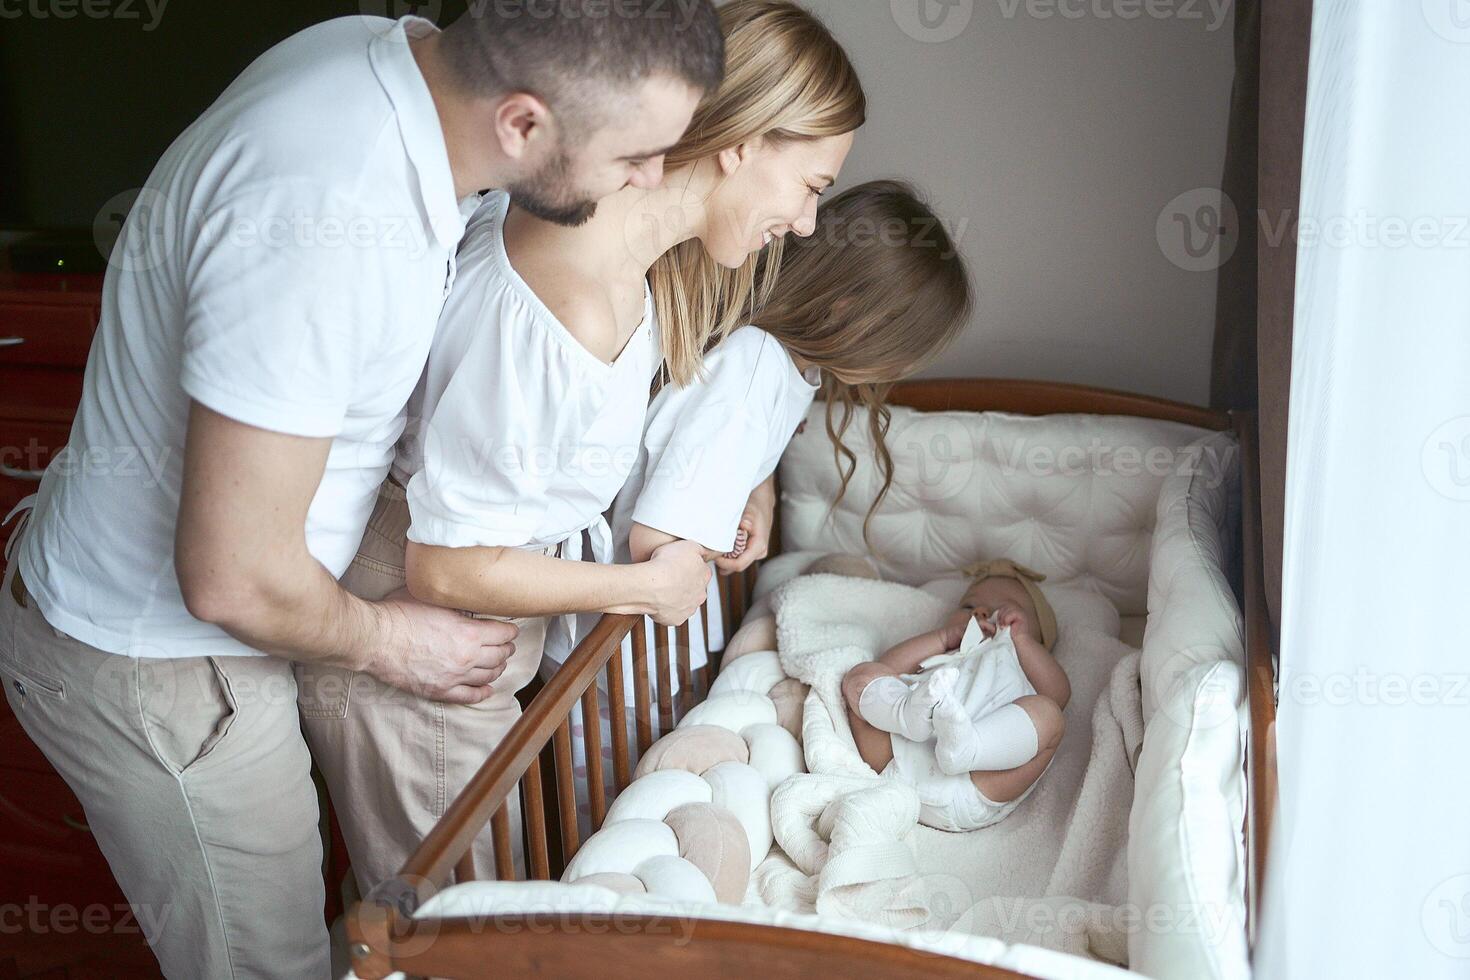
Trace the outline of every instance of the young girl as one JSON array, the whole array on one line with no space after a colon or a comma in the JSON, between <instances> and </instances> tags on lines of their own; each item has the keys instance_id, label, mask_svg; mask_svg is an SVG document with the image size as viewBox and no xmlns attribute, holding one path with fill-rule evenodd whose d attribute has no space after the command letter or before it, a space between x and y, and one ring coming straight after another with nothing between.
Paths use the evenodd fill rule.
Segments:
<instances>
[{"instance_id":1,"label":"young girl","mask_svg":"<svg viewBox=\"0 0 1470 980\"><path fill-rule=\"evenodd\" d=\"M786 244L774 293L763 303L745 310L745 323L705 355L703 378L689 385L664 383L650 407L644 439L628 482L618 496L610 517L620 562L639 562L676 543L697 542L706 559L721 561L741 551L750 527L741 520L751 491L770 477L819 393L826 398L826 426L839 461L855 459L842 441L858 402L870 408L871 442L887 477L869 516L885 496L892 469L883 438L888 416L883 401L888 385L921 369L943 350L963 327L972 299L963 262L939 220L904 183L880 181L854 187L821 206L813 236ZM708 662L701 628L689 630L689 664L696 671ZM725 625L717 619L719 603L710 601L707 628L714 643ZM853 472L848 466L842 492Z\"/></svg>"},{"instance_id":2,"label":"young girl","mask_svg":"<svg viewBox=\"0 0 1470 980\"><path fill-rule=\"evenodd\" d=\"M440 319L426 374L410 410L416 417L344 586L369 599L407 587L421 600L479 615L513 618L520 628L513 655L480 704L448 705L377 686L369 677L312 665L299 669L303 718L312 749L327 779L360 887L365 892L394 873L520 715L515 694L533 678L545 647L552 662L564 660L573 645L564 614L586 611L643 613L672 624L684 622L703 599L710 573L697 545L676 544L633 566L577 561L587 537L593 556L610 562L612 546L602 515L620 489L642 433L651 381L662 370L680 382L695 377L710 336L727 331L757 287L756 258L769 242L814 228L817 196L836 179L866 112L862 87L842 48L820 22L789 0L734 0L719 11L726 44L726 80L701 104L685 137L666 155L664 184L650 191L632 186L603 200L587 222L572 228L538 219L499 193L486 198L460 246L458 274ZM488 827L472 852L482 873L494 866ZM518 840L519 807L511 804L512 840Z\"/></svg>"},{"instance_id":3,"label":"young girl","mask_svg":"<svg viewBox=\"0 0 1470 980\"><path fill-rule=\"evenodd\" d=\"M705 358L705 380L687 386L665 385L650 407L643 446L629 481L613 506L613 532L625 560L642 561L674 541L697 541L709 559L743 547L742 509L752 488L769 478L819 392L826 400L826 423L844 479L840 499L851 477L853 456L842 441L858 402L868 407L873 447L886 480L870 510L869 519L886 494L894 470L883 439L889 416L882 402L889 385L920 370L945 349L963 327L971 305L971 289L962 260L938 218L902 183L881 180L847 190L820 209L817 232L805 241L790 244L780 262L779 286L769 300L748 310L750 325L739 328Z\"/></svg>"}]
</instances>

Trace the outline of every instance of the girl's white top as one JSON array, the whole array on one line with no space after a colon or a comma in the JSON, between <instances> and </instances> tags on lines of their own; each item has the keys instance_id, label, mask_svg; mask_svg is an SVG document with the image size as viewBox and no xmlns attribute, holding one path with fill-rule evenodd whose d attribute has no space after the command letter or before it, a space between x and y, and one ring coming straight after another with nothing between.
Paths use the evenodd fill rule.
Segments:
<instances>
[{"instance_id":1,"label":"girl's white top","mask_svg":"<svg viewBox=\"0 0 1470 980\"><path fill-rule=\"evenodd\" d=\"M740 520L752 491L773 473L794 434L806 416L821 383L815 369L804 376L780 342L755 326L738 328L705 358L704 378L686 387L664 386L649 408L642 450L613 510L613 533L620 560L628 560L628 537L636 522L725 554L733 549Z\"/></svg>"}]
</instances>

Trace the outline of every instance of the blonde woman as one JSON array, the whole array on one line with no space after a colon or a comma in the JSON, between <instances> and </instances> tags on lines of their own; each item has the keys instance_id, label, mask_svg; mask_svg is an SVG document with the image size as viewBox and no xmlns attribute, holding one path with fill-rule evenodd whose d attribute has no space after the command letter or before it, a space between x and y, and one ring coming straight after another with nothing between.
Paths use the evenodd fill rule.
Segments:
<instances>
[{"instance_id":1,"label":"blonde woman","mask_svg":"<svg viewBox=\"0 0 1470 980\"><path fill-rule=\"evenodd\" d=\"M697 111L686 136L665 154L663 184L653 191L630 187L604 200L572 229L538 217L501 194L488 197L470 224L423 384L411 408L420 419L415 439L406 440L345 586L363 596L389 594L406 584L419 600L518 623L516 648L487 701L467 706L433 704L341 670L301 670L302 710L310 742L329 783L359 885L365 891L392 875L520 714L515 695L535 673L550 631L550 656L560 660L571 650L565 614L590 611L646 614L667 625L686 621L705 597L710 572L698 544L677 541L636 565L611 565L612 541L602 516L628 475L641 440L650 384L661 371L677 385L696 378L707 343L738 325L747 306L769 294L776 266L757 283L757 260L789 233L808 236L815 228L817 199L835 182L867 110L861 84L841 47L818 20L786 0L734 0L720 10L726 45L726 81ZM488 832L473 852L478 868L492 866ZM580 562L585 531L597 562Z\"/></svg>"}]
</instances>

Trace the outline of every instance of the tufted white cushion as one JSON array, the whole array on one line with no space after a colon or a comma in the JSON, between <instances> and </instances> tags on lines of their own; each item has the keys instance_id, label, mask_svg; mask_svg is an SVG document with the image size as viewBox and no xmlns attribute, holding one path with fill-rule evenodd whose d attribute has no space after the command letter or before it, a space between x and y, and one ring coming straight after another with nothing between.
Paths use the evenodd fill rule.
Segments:
<instances>
[{"instance_id":1,"label":"tufted white cushion","mask_svg":"<svg viewBox=\"0 0 1470 980\"><path fill-rule=\"evenodd\" d=\"M563 882L575 882L587 876L603 873L632 873L634 868L649 858L661 855L678 856L678 842L673 830L665 822L645 819L629 819L605 827L586 841L569 863L562 878Z\"/></svg>"},{"instance_id":2,"label":"tufted white cushion","mask_svg":"<svg viewBox=\"0 0 1470 980\"><path fill-rule=\"evenodd\" d=\"M750 844L752 872L769 851L773 840L771 824L770 793L765 776L750 765L728 762L713 767L703 775L713 788L713 804L730 810L740 822L747 834Z\"/></svg>"},{"instance_id":3,"label":"tufted white cushion","mask_svg":"<svg viewBox=\"0 0 1470 980\"><path fill-rule=\"evenodd\" d=\"M785 728L778 724L760 724L749 726L740 733L749 747L749 765L759 771L765 779L769 789L773 790L789 776L806 771L801 746L794 736Z\"/></svg>"},{"instance_id":4,"label":"tufted white cushion","mask_svg":"<svg viewBox=\"0 0 1470 980\"><path fill-rule=\"evenodd\" d=\"M631 819L663 821L671 810L688 803L709 803L712 798L712 791L709 783L700 776L684 770L671 768L646 774L630 783L616 798L607 812L604 826Z\"/></svg>"},{"instance_id":5,"label":"tufted white cushion","mask_svg":"<svg viewBox=\"0 0 1470 980\"><path fill-rule=\"evenodd\" d=\"M1151 543L1160 488L1167 477L1197 464L1191 445L1210 433L1195 427L1146 419L1084 415L1033 417L968 412L927 413L894 407L888 443L895 465L895 485L871 523L872 549L863 544L862 522L880 482L860 412L845 437L859 460L847 494L828 518L840 481L818 402L805 431L794 439L781 465L783 551L793 552L876 554L885 579L917 584L981 558L1008 557L1048 575L1051 585L1074 585L1102 593L1126 616L1145 612Z\"/></svg>"},{"instance_id":6,"label":"tufted white cushion","mask_svg":"<svg viewBox=\"0 0 1470 980\"><path fill-rule=\"evenodd\" d=\"M676 726L680 729L697 726L709 726L723 728L738 733L751 724L777 723L778 716L775 704L768 696L747 691L737 691L732 693L711 697L693 707Z\"/></svg>"}]
</instances>

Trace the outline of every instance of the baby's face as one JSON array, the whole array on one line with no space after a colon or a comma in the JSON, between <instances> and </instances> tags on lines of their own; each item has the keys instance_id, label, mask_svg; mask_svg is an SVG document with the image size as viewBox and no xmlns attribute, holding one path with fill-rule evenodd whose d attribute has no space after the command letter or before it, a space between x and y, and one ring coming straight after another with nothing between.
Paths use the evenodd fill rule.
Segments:
<instances>
[{"instance_id":1,"label":"baby's face","mask_svg":"<svg viewBox=\"0 0 1470 980\"><path fill-rule=\"evenodd\" d=\"M1026 590L1019 582L1012 578L990 577L972 586L961 599L961 605L946 622L947 626L967 626L969 620L974 619L986 623L994 613L999 612L1002 626L1009 620L1015 620L1012 625L1013 632L1027 635L1038 643L1041 642L1038 617L1034 604Z\"/></svg>"}]
</instances>

